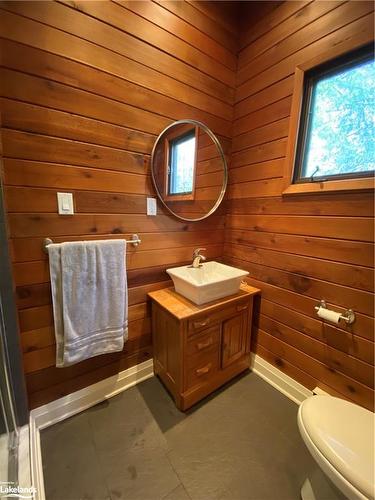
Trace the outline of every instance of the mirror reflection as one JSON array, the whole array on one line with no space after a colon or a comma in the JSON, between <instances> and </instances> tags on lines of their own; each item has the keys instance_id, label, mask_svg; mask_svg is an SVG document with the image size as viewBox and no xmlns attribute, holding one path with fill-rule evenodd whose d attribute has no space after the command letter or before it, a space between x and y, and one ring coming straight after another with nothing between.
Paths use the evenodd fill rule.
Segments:
<instances>
[{"instance_id":1,"label":"mirror reflection","mask_svg":"<svg viewBox=\"0 0 375 500\"><path fill-rule=\"evenodd\" d=\"M225 192L227 176L226 163L223 151L217 138L204 124L191 120L182 120L172 124L162 132L155 143L152 155L152 178L159 198L167 209L180 219L193 221L203 219L215 211L219 205Z\"/></svg>"}]
</instances>

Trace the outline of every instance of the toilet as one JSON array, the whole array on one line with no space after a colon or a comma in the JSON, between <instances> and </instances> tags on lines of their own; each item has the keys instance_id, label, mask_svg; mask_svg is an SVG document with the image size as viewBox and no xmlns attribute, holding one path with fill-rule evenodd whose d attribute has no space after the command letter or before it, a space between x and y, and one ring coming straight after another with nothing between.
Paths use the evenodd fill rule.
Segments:
<instances>
[{"instance_id":1,"label":"toilet","mask_svg":"<svg viewBox=\"0 0 375 500\"><path fill-rule=\"evenodd\" d=\"M350 500L374 500L375 483L374 479L375 469L374 457L375 425L375 417L374 413L347 401L327 395L318 395L307 398L300 406L298 413L298 424L301 435L309 451L323 472L332 482L338 490L337 498L342 498L342 495ZM307 477L301 491L302 500L326 500L327 496L316 490L317 486Z\"/></svg>"}]
</instances>

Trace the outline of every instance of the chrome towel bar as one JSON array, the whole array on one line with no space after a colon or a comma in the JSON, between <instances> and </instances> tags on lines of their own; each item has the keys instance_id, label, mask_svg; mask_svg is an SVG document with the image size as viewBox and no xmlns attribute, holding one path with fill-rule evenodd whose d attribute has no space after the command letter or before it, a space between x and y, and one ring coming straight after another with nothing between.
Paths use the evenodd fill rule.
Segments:
<instances>
[{"instance_id":1,"label":"chrome towel bar","mask_svg":"<svg viewBox=\"0 0 375 500\"><path fill-rule=\"evenodd\" d=\"M141 243L141 239L139 238L138 234L133 234L130 240L126 240L127 245L128 244L132 244L135 248L136 247ZM48 245L53 244L53 240L50 238L45 238L43 241L43 251L48 254Z\"/></svg>"}]
</instances>

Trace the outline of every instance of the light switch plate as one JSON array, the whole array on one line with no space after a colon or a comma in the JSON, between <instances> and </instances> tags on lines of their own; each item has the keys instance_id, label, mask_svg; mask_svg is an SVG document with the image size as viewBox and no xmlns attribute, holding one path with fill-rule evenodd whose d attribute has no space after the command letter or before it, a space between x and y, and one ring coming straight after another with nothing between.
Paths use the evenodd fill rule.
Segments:
<instances>
[{"instance_id":1,"label":"light switch plate","mask_svg":"<svg viewBox=\"0 0 375 500\"><path fill-rule=\"evenodd\" d=\"M57 194L58 208L58 213L61 215L70 215L74 214L73 198L73 194L71 193L62 193L58 192Z\"/></svg>"},{"instance_id":2,"label":"light switch plate","mask_svg":"<svg viewBox=\"0 0 375 500\"><path fill-rule=\"evenodd\" d=\"M157 206L156 199L154 198L149 198L148 196L147 201L147 215L154 216L158 215L157 214Z\"/></svg>"}]
</instances>

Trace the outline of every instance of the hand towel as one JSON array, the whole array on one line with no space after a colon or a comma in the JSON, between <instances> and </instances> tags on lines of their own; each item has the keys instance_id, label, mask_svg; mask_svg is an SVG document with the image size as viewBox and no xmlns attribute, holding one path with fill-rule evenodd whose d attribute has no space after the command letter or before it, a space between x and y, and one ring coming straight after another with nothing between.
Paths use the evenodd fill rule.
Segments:
<instances>
[{"instance_id":1,"label":"hand towel","mask_svg":"<svg viewBox=\"0 0 375 500\"><path fill-rule=\"evenodd\" d=\"M127 312L128 306L126 272L126 240L102 240L100 241L82 241L48 245L56 343L56 367L65 367L98 355L122 350L128 335L127 322Z\"/></svg>"}]
</instances>

